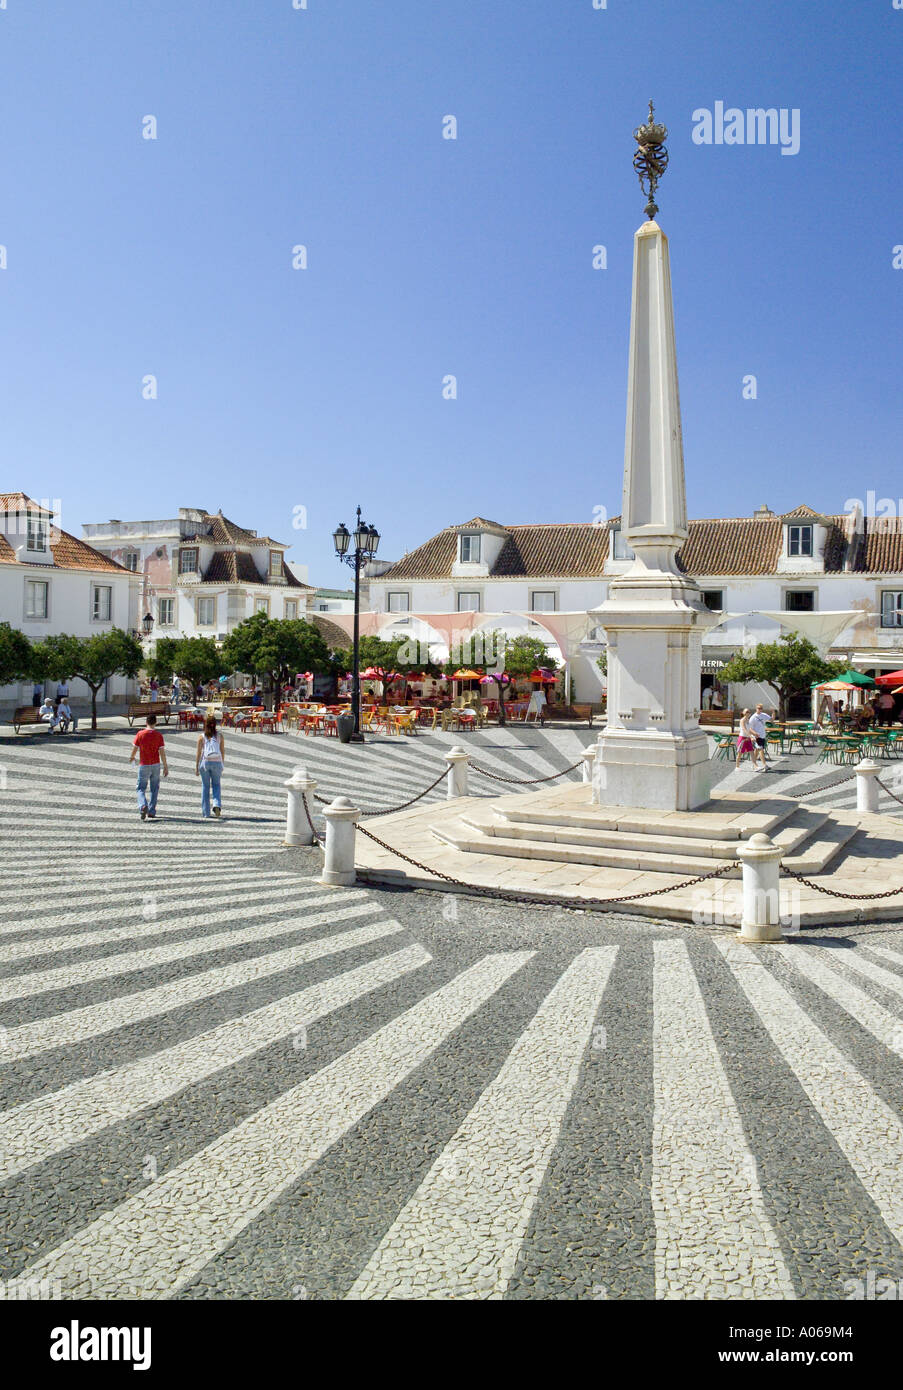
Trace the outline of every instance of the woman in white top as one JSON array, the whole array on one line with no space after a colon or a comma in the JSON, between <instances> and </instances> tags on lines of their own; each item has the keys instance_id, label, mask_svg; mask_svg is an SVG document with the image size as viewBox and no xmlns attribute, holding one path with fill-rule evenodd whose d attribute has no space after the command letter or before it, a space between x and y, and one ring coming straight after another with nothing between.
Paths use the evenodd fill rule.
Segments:
<instances>
[{"instance_id":1,"label":"woman in white top","mask_svg":"<svg viewBox=\"0 0 903 1390\"><path fill-rule=\"evenodd\" d=\"M755 762L756 741L748 722L751 711L747 708L743 710L739 725L739 732L737 740L736 769L739 769L742 757L747 753L754 764Z\"/></svg>"},{"instance_id":2,"label":"woman in white top","mask_svg":"<svg viewBox=\"0 0 903 1390\"><path fill-rule=\"evenodd\" d=\"M211 809L211 792L213 803L212 812L215 817L219 818L221 811L221 777L224 764L224 740L222 734L217 732L217 721L213 715L208 715L205 720L204 731L198 738L196 753L196 775L200 775L202 782L202 816L210 819Z\"/></svg>"}]
</instances>

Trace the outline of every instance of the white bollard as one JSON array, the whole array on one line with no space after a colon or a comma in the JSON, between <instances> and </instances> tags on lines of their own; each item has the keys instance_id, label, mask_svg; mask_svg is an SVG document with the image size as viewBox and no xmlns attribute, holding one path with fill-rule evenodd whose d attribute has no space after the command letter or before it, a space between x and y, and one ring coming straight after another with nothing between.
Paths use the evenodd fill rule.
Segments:
<instances>
[{"instance_id":1,"label":"white bollard","mask_svg":"<svg viewBox=\"0 0 903 1390\"><path fill-rule=\"evenodd\" d=\"M323 810L326 823L326 839L324 865L319 882L328 885L348 886L355 883L355 853L356 821L362 813L347 797L339 796Z\"/></svg>"},{"instance_id":2,"label":"white bollard","mask_svg":"<svg viewBox=\"0 0 903 1390\"><path fill-rule=\"evenodd\" d=\"M447 799L451 799L468 796L468 770L470 754L467 750L457 745L452 747L445 756L449 769L447 784Z\"/></svg>"},{"instance_id":3,"label":"white bollard","mask_svg":"<svg viewBox=\"0 0 903 1390\"><path fill-rule=\"evenodd\" d=\"M593 770L595 763L597 750L595 745L584 750L582 754L582 781L585 783L592 783L593 777Z\"/></svg>"},{"instance_id":4,"label":"white bollard","mask_svg":"<svg viewBox=\"0 0 903 1390\"><path fill-rule=\"evenodd\" d=\"M783 853L765 833L755 833L737 852L737 856L742 862L742 898L743 906L739 940L752 943L774 942L782 940L780 900L780 865Z\"/></svg>"},{"instance_id":5,"label":"white bollard","mask_svg":"<svg viewBox=\"0 0 903 1390\"><path fill-rule=\"evenodd\" d=\"M299 765L294 770L291 777L284 782L287 792L287 811L284 844L290 846L309 845L315 843L315 838L309 825L302 798L306 794L312 815L312 799L317 782L309 777L306 769Z\"/></svg>"},{"instance_id":6,"label":"white bollard","mask_svg":"<svg viewBox=\"0 0 903 1390\"><path fill-rule=\"evenodd\" d=\"M879 798L878 775L881 769L880 764L872 759L864 759L856 766L857 812L862 813L879 813Z\"/></svg>"}]
</instances>

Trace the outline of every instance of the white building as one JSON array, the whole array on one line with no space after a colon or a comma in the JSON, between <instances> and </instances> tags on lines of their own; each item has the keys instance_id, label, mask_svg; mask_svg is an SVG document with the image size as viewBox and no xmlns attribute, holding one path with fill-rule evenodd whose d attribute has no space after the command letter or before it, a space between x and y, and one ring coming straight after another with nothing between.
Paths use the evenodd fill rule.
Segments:
<instances>
[{"instance_id":1,"label":"white building","mask_svg":"<svg viewBox=\"0 0 903 1390\"><path fill-rule=\"evenodd\" d=\"M134 633L140 629L139 608L140 586L132 572L55 525L53 511L20 492L0 494L0 618L35 641L62 633L84 638L117 627ZM101 700L122 700L134 694L135 682L113 676L100 696ZM32 685L0 686L0 701L18 704L31 704ZM82 682L72 681L72 699L90 698L90 691Z\"/></svg>"},{"instance_id":2,"label":"white building","mask_svg":"<svg viewBox=\"0 0 903 1390\"><path fill-rule=\"evenodd\" d=\"M310 600L310 608L312 612L325 613L353 613L354 605L354 590L340 590L324 588L318 588L312 594Z\"/></svg>"},{"instance_id":3,"label":"white building","mask_svg":"<svg viewBox=\"0 0 903 1390\"><path fill-rule=\"evenodd\" d=\"M796 626L803 635L829 633L827 654L875 674L903 667L903 521L867 518L857 509L846 515L824 515L805 505L778 516L763 506L751 517L691 521L679 563L699 584L710 607L733 616L704 636L703 683L710 685L729 656ZM544 636L553 655L559 654L553 629L566 633L568 625L554 615L588 613L582 635L575 616L568 656L575 699L598 699L604 682L595 660L604 649L604 634L592 620L592 612L608 595L609 580L629 566L631 555L616 519L605 524L561 523L505 526L477 517L467 523L446 528L370 581L370 606L373 612L400 615L395 624L380 628L384 635L401 635L416 625L406 614L468 614L464 628L497 627ZM752 689L733 691L736 700L774 699L773 691ZM841 627L827 615L846 612L854 615ZM527 615L508 622L498 618L513 613ZM485 621L468 615L485 612Z\"/></svg>"},{"instance_id":4,"label":"white building","mask_svg":"<svg viewBox=\"0 0 903 1390\"><path fill-rule=\"evenodd\" d=\"M98 549L140 577L141 614L154 618L151 638L209 636L222 640L238 623L262 610L272 619L304 618L312 588L295 577L285 560L286 545L236 525L223 516L192 508L180 508L177 519L126 521L117 520L83 525L83 535Z\"/></svg>"}]
</instances>

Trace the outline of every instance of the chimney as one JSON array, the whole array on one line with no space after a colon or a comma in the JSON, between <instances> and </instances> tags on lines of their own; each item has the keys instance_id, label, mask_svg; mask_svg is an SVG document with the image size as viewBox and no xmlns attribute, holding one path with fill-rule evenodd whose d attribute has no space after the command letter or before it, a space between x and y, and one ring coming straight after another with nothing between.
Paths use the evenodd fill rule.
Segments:
<instances>
[{"instance_id":1,"label":"chimney","mask_svg":"<svg viewBox=\"0 0 903 1390\"><path fill-rule=\"evenodd\" d=\"M764 502L753 514L753 519L765 519L773 517L775 515Z\"/></svg>"}]
</instances>

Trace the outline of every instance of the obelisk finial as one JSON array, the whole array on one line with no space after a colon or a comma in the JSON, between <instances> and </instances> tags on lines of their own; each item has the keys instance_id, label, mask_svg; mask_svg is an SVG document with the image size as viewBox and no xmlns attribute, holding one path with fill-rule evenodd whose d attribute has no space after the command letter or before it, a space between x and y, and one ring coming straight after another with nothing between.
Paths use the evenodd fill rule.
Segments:
<instances>
[{"instance_id":1,"label":"obelisk finial","mask_svg":"<svg viewBox=\"0 0 903 1390\"><path fill-rule=\"evenodd\" d=\"M656 188L668 164L669 156L663 142L667 137L667 128L663 125L655 122L653 103L650 99L648 122L634 131L634 138L639 146L634 154L633 163L644 193L648 192L648 200L645 211L648 218L653 220L658 209L654 199Z\"/></svg>"}]
</instances>

